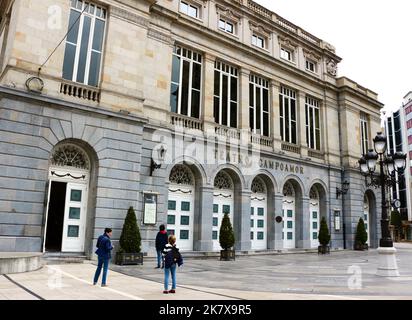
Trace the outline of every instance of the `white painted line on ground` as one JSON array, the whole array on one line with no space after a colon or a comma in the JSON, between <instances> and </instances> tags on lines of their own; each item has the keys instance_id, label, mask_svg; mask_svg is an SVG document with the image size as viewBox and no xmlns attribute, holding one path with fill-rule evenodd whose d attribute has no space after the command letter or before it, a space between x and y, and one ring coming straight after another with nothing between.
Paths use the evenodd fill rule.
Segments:
<instances>
[{"instance_id":1,"label":"white painted line on ground","mask_svg":"<svg viewBox=\"0 0 412 320\"><path fill-rule=\"evenodd\" d=\"M66 276L84 283L91 285L91 283L90 282L83 279L77 277L69 273L65 272L58 268L54 268L48 265L45 266L50 269L60 273ZM111 288L105 287L101 287L99 286L98 288L112 292L126 297L135 300L144 300L143 298L125 293Z\"/></svg>"}]
</instances>

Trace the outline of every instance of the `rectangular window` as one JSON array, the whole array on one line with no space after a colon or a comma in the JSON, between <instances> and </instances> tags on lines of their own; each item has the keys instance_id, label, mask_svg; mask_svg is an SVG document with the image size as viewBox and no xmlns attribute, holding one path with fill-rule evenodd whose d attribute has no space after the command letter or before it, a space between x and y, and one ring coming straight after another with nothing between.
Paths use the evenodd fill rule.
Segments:
<instances>
[{"instance_id":1,"label":"rectangular window","mask_svg":"<svg viewBox=\"0 0 412 320\"><path fill-rule=\"evenodd\" d=\"M306 70L308 70L315 73L317 72L317 64L315 62L308 60L306 60Z\"/></svg>"},{"instance_id":2,"label":"rectangular window","mask_svg":"<svg viewBox=\"0 0 412 320\"><path fill-rule=\"evenodd\" d=\"M310 149L320 150L320 114L319 101L310 97L306 97L305 101L306 135L306 141Z\"/></svg>"},{"instance_id":3,"label":"rectangular window","mask_svg":"<svg viewBox=\"0 0 412 320\"><path fill-rule=\"evenodd\" d=\"M212 231L212 240L218 240L218 231Z\"/></svg>"},{"instance_id":4,"label":"rectangular window","mask_svg":"<svg viewBox=\"0 0 412 320\"><path fill-rule=\"evenodd\" d=\"M251 219L251 226L250 224L251 228L254 228L254 221L255 220Z\"/></svg>"},{"instance_id":5,"label":"rectangular window","mask_svg":"<svg viewBox=\"0 0 412 320\"><path fill-rule=\"evenodd\" d=\"M369 144L368 141L368 123L366 114L362 113L361 113L360 117L360 121L361 141L361 149L362 155L366 154L368 151Z\"/></svg>"},{"instance_id":6,"label":"rectangular window","mask_svg":"<svg viewBox=\"0 0 412 320\"><path fill-rule=\"evenodd\" d=\"M218 218L214 217L213 220L213 225L214 227L218 227Z\"/></svg>"},{"instance_id":7,"label":"rectangular window","mask_svg":"<svg viewBox=\"0 0 412 320\"><path fill-rule=\"evenodd\" d=\"M258 208L258 215L260 216L264 216L264 208Z\"/></svg>"},{"instance_id":8,"label":"rectangular window","mask_svg":"<svg viewBox=\"0 0 412 320\"><path fill-rule=\"evenodd\" d=\"M100 75L102 56L106 19L106 9L85 1L76 0L72 0L68 27L69 31L66 39L66 43L63 66L63 78L70 81L77 82L92 86L98 86Z\"/></svg>"},{"instance_id":9,"label":"rectangular window","mask_svg":"<svg viewBox=\"0 0 412 320\"><path fill-rule=\"evenodd\" d=\"M176 209L176 201L169 200L168 203L168 210L175 211Z\"/></svg>"},{"instance_id":10,"label":"rectangular window","mask_svg":"<svg viewBox=\"0 0 412 320\"><path fill-rule=\"evenodd\" d=\"M200 118L201 102L201 83L202 61L202 55L191 50L183 48L179 46L175 46L173 53L172 68L171 93L170 102L172 112L195 118Z\"/></svg>"},{"instance_id":11,"label":"rectangular window","mask_svg":"<svg viewBox=\"0 0 412 320\"><path fill-rule=\"evenodd\" d=\"M190 202L188 202L182 201L181 204L181 211L186 211L184 212L190 211Z\"/></svg>"},{"instance_id":12,"label":"rectangular window","mask_svg":"<svg viewBox=\"0 0 412 320\"><path fill-rule=\"evenodd\" d=\"M167 218L167 224L170 225L175 225L175 217L176 219L175 215L168 215Z\"/></svg>"},{"instance_id":13,"label":"rectangular window","mask_svg":"<svg viewBox=\"0 0 412 320\"><path fill-rule=\"evenodd\" d=\"M252 133L261 135L266 136L270 136L269 123L269 81L254 75L250 75L249 90L250 90L249 103L250 124L250 128Z\"/></svg>"},{"instance_id":14,"label":"rectangular window","mask_svg":"<svg viewBox=\"0 0 412 320\"><path fill-rule=\"evenodd\" d=\"M220 30L224 31L231 34L235 34L235 24L224 19L220 19L218 25Z\"/></svg>"},{"instance_id":15,"label":"rectangular window","mask_svg":"<svg viewBox=\"0 0 412 320\"><path fill-rule=\"evenodd\" d=\"M291 51L284 48L281 48L280 56L281 58L289 61L293 61L293 56Z\"/></svg>"},{"instance_id":16,"label":"rectangular window","mask_svg":"<svg viewBox=\"0 0 412 320\"><path fill-rule=\"evenodd\" d=\"M199 11L200 13L200 9L198 7L187 2L181 1L180 4L180 12L192 17L195 18L199 19L200 18Z\"/></svg>"},{"instance_id":17,"label":"rectangular window","mask_svg":"<svg viewBox=\"0 0 412 320\"><path fill-rule=\"evenodd\" d=\"M224 63L216 61L215 63L214 92L214 114L215 122L221 125L236 128L238 124L238 69Z\"/></svg>"},{"instance_id":18,"label":"rectangular window","mask_svg":"<svg viewBox=\"0 0 412 320\"><path fill-rule=\"evenodd\" d=\"M264 228L264 220L258 220L258 222L257 227L260 228Z\"/></svg>"},{"instance_id":19,"label":"rectangular window","mask_svg":"<svg viewBox=\"0 0 412 320\"><path fill-rule=\"evenodd\" d=\"M183 225L190 225L190 217L188 216L181 216L181 219L180 224Z\"/></svg>"},{"instance_id":20,"label":"rectangular window","mask_svg":"<svg viewBox=\"0 0 412 320\"><path fill-rule=\"evenodd\" d=\"M230 214L230 209L231 211L230 207L231 209L230 205L223 205L222 209L222 213L225 214L227 213Z\"/></svg>"},{"instance_id":21,"label":"rectangular window","mask_svg":"<svg viewBox=\"0 0 412 320\"><path fill-rule=\"evenodd\" d=\"M266 47L266 39L264 37L253 34L252 37L252 45L254 45L263 49L267 48Z\"/></svg>"},{"instance_id":22,"label":"rectangular window","mask_svg":"<svg viewBox=\"0 0 412 320\"><path fill-rule=\"evenodd\" d=\"M218 213L219 211L219 205L217 204L213 204L213 213Z\"/></svg>"},{"instance_id":23,"label":"rectangular window","mask_svg":"<svg viewBox=\"0 0 412 320\"><path fill-rule=\"evenodd\" d=\"M264 240L264 232L258 232L257 235L257 240Z\"/></svg>"},{"instance_id":24,"label":"rectangular window","mask_svg":"<svg viewBox=\"0 0 412 320\"><path fill-rule=\"evenodd\" d=\"M283 87L281 87L279 98L280 100L280 118L281 136L283 141L293 144L297 144L297 130L296 107L296 92L290 89Z\"/></svg>"},{"instance_id":25,"label":"rectangular window","mask_svg":"<svg viewBox=\"0 0 412 320\"><path fill-rule=\"evenodd\" d=\"M188 240L189 238L189 231L187 230L181 230L180 233L180 240Z\"/></svg>"}]
</instances>

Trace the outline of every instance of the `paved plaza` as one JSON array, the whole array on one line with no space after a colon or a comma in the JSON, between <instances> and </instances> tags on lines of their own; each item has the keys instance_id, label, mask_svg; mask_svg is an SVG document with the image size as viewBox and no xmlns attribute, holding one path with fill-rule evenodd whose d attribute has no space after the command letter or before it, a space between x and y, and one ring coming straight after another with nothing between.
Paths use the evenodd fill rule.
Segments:
<instances>
[{"instance_id":1,"label":"paved plaza","mask_svg":"<svg viewBox=\"0 0 412 320\"><path fill-rule=\"evenodd\" d=\"M246 256L240 257L234 262L222 262L215 259L186 259L184 266L178 270L178 286L176 294L162 295L163 271L154 268L155 261L148 258L143 266L111 266L108 281L109 287L92 286L91 281L95 268L94 261L77 264L48 264L38 271L20 274L0 276L0 299L17 300L23 299L68 300L230 300L246 299L261 300L333 300L386 299L403 300L412 298L412 244L397 244L397 258L401 276L397 278L383 278L375 275L378 255L376 249L365 252L342 251L323 256L311 253Z\"/></svg>"}]
</instances>

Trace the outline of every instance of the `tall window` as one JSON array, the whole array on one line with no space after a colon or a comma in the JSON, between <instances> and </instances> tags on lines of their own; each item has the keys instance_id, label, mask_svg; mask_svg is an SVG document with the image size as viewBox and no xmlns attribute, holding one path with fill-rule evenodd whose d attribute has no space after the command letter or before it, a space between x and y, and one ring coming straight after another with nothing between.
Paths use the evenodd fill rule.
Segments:
<instances>
[{"instance_id":1,"label":"tall window","mask_svg":"<svg viewBox=\"0 0 412 320\"><path fill-rule=\"evenodd\" d=\"M252 44L263 49L267 48L266 47L266 39L264 37L253 34L252 37Z\"/></svg>"},{"instance_id":2,"label":"tall window","mask_svg":"<svg viewBox=\"0 0 412 320\"><path fill-rule=\"evenodd\" d=\"M200 16L199 12L200 12L199 8L197 6L193 5L188 2L181 1L180 4L180 12L184 13L185 14L194 18L199 18Z\"/></svg>"},{"instance_id":3,"label":"tall window","mask_svg":"<svg viewBox=\"0 0 412 320\"><path fill-rule=\"evenodd\" d=\"M294 144L297 144L297 130L296 99L296 92L290 89L284 88L286 87L281 87L280 96L279 95L280 103L280 127L281 137L283 141Z\"/></svg>"},{"instance_id":4,"label":"tall window","mask_svg":"<svg viewBox=\"0 0 412 320\"><path fill-rule=\"evenodd\" d=\"M308 146L311 149L320 150L320 115L319 102L312 98L306 97L305 109L306 119L306 138Z\"/></svg>"},{"instance_id":5,"label":"tall window","mask_svg":"<svg viewBox=\"0 0 412 320\"><path fill-rule=\"evenodd\" d=\"M254 75L250 75L249 90L249 97L250 101L249 106L249 114L250 128L253 133L268 136L270 135L269 128L269 82L264 79Z\"/></svg>"},{"instance_id":6,"label":"tall window","mask_svg":"<svg viewBox=\"0 0 412 320\"><path fill-rule=\"evenodd\" d=\"M361 150L362 154L366 154L368 151L368 144L369 146L368 139L368 125L367 118L366 114L362 113L361 113L360 117L360 121L361 141Z\"/></svg>"},{"instance_id":7,"label":"tall window","mask_svg":"<svg viewBox=\"0 0 412 320\"><path fill-rule=\"evenodd\" d=\"M228 126L235 128L237 127L238 115L238 70L234 67L228 65L221 62L215 61L214 84L214 114L215 122L221 125Z\"/></svg>"},{"instance_id":8,"label":"tall window","mask_svg":"<svg viewBox=\"0 0 412 320\"><path fill-rule=\"evenodd\" d=\"M200 117L201 80L202 62L202 55L193 51L179 46L174 46L172 68L171 93L170 103L171 105L171 111L180 114L196 118Z\"/></svg>"},{"instance_id":9,"label":"tall window","mask_svg":"<svg viewBox=\"0 0 412 320\"><path fill-rule=\"evenodd\" d=\"M235 24L223 18L220 18L219 21L218 25L220 30L224 31L231 34L235 34Z\"/></svg>"},{"instance_id":10,"label":"tall window","mask_svg":"<svg viewBox=\"0 0 412 320\"><path fill-rule=\"evenodd\" d=\"M72 0L69 22L69 32L66 39L66 44L63 68L63 78L69 80L92 86L97 86L99 81L102 56L103 42L105 29L106 15L106 9L91 3L79 0Z\"/></svg>"}]
</instances>

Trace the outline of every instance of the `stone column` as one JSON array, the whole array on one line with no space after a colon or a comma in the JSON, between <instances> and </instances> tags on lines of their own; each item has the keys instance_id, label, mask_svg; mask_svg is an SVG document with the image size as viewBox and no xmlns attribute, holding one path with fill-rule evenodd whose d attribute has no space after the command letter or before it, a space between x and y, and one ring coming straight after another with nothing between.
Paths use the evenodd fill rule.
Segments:
<instances>
[{"instance_id":1,"label":"stone column","mask_svg":"<svg viewBox=\"0 0 412 320\"><path fill-rule=\"evenodd\" d=\"M273 151L281 151L281 146L282 140L281 142L280 121L280 106L279 99L280 87L280 83L275 80L270 80L270 94L272 103L270 127L271 127L271 135L274 139L273 144Z\"/></svg>"},{"instance_id":2,"label":"stone column","mask_svg":"<svg viewBox=\"0 0 412 320\"><path fill-rule=\"evenodd\" d=\"M298 92L297 111L297 117L298 125L297 123L298 137L298 143L301 147L301 155L304 159L308 157L308 147L306 139L306 126L305 105L305 101L306 95L304 92L300 91Z\"/></svg>"},{"instance_id":3,"label":"stone column","mask_svg":"<svg viewBox=\"0 0 412 320\"><path fill-rule=\"evenodd\" d=\"M245 130L249 130L250 126L249 125L249 83L250 71L246 69L242 68L240 71L240 86L239 109L239 113L240 117L239 124L239 128Z\"/></svg>"},{"instance_id":4,"label":"stone column","mask_svg":"<svg viewBox=\"0 0 412 320\"><path fill-rule=\"evenodd\" d=\"M297 213L298 215L296 221L296 233L297 241L296 243L298 248L311 249L310 226L310 199L307 197L303 197L297 209Z\"/></svg>"},{"instance_id":5,"label":"stone column","mask_svg":"<svg viewBox=\"0 0 412 320\"><path fill-rule=\"evenodd\" d=\"M194 247L194 251L213 251L212 229L213 219L213 190L214 190L212 186L204 186L199 189L199 194L196 194L196 199L200 199L196 202L199 206L198 215L199 215L195 222L194 230L197 235L195 240Z\"/></svg>"},{"instance_id":6,"label":"stone column","mask_svg":"<svg viewBox=\"0 0 412 320\"><path fill-rule=\"evenodd\" d=\"M274 207L271 219L269 219L270 222L268 226L268 249L273 250L283 250L283 240L282 238L283 226L282 222L278 224L275 219L278 216L282 217L283 194L279 193L274 193L272 196Z\"/></svg>"},{"instance_id":7,"label":"stone column","mask_svg":"<svg viewBox=\"0 0 412 320\"><path fill-rule=\"evenodd\" d=\"M235 214L237 214L234 228L236 241L235 246L235 250L247 251L251 249L250 230L251 232L250 221L251 191L247 190L241 190L238 194L235 199Z\"/></svg>"},{"instance_id":8,"label":"stone column","mask_svg":"<svg viewBox=\"0 0 412 320\"><path fill-rule=\"evenodd\" d=\"M204 64L204 73L203 71L204 83L203 114L204 128L206 132L209 129L214 130L214 122L215 124L214 117L214 68L216 57L210 54L206 53L204 56L205 63Z\"/></svg>"}]
</instances>

